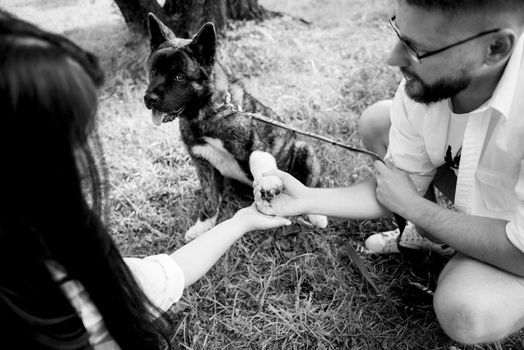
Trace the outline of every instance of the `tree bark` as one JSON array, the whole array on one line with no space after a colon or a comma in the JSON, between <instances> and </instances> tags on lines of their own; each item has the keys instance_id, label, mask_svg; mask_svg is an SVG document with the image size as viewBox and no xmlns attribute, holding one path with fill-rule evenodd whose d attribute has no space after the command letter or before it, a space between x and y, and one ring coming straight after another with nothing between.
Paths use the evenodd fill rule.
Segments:
<instances>
[{"instance_id":1,"label":"tree bark","mask_svg":"<svg viewBox=\"0 0 524 350\"><path fill-rule=\"evenodd\" d=\"M114 0L121 12L123 16L126 23L131 30L140 32L146 34L148 31L147 15L149 11L159 15L159 19L163 20L165 19L162 12L162 8L156 1L140 0Z\"/></svg>"},{"instance_id":2,"label":"tree bark","mask_svg":"<svg viewBox=\"0 0 524 350\"><path fill-rule=\"evenodd\" d=\"M257 3L259 1L248 0L250 1L240 0L227 0L227 14L228 18L235 20L254 20L267 19L269 12Z\"/></svg>"},{"instance_id":3,"label":"tree bark","mask_svg":"<svg viewBox=\"0 0 524 350\"><path fill-rule=\"evenodd\" d=\"M168 26L179 37L188 38L197 32L201 25L207 22L213 22L218 33L225 31L228 20L262 20L267 18L271 15L268 11L258 4L258 0L166 0L163 8L154 0L115 0L116 3L130 29L140 32L145 35L148 35L147 20L147 13L152 12Z\"/></svg>"}]
</instances>

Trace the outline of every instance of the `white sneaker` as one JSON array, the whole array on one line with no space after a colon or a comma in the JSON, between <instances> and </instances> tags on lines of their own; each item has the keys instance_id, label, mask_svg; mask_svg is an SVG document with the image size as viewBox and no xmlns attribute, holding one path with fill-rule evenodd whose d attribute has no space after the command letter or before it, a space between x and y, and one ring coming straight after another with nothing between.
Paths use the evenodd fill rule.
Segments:
<instances>
[{"instance_id":1,"label":"white sneaker","mask_svg":"<svg viewBox=\"0 0 524 350\"><path fill-rule=\"evenodd\" d=\"M421 250L429 250L444 256L453 254L455 250L447 244L439 244L421 236L416 230L415 226L410 222L408 222L402 235L400 243L401 246L407 248ZM377 233L372 235L366 239L365 244L366 248L375 253L380 254L400 253L397 243L397 239L400 233L399 229L394 229L396 230Z\"/></svg>"}]
</instances>

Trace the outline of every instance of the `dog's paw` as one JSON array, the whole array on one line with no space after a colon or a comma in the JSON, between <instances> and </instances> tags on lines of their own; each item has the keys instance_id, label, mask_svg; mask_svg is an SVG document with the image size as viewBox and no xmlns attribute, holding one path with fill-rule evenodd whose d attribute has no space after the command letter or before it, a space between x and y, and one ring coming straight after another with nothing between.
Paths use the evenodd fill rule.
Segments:
<instances>
[{"instance_id":1,"label":"dog's paw","mask_svg":"<svg viewBox=\"0 0 524 350\"><path fill-rule=\"evenodd\" d=\"M307 216L307 220L314 226L318 228L326 228L328 224L328 219L326 216L322 215L308 214Z\"/></svg>"},{"instance_id":2,"label":"dog's paw","mask_svg":"<svg viewBox=\"0 0 524 350\"><path fill-rule=\"evenodd\" d=\"M216 218L215 216L214 218L208 219L203 221L199 220L187 231L184 237L186 243L187 243L195 239L215 226Z\"/></svg>"},{"instance_id":3,"label":"dog's paw","mask_svg":"<svg viewBox=\"0 0 524 350\"><path fill-rule=\"evenodd\" d=\"M283 189L283 185L282 181L279 177L275 176L264 176L256 181L256 186L257 190L260 194L261 200L270 200L277 196L281 193Z\"/></svg>"}]
</instances>

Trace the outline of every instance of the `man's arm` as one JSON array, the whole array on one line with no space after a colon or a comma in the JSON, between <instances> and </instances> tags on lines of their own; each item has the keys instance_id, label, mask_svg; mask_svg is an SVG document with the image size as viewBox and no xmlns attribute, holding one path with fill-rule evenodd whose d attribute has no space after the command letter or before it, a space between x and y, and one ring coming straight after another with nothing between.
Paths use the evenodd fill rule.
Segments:
<instances>
[{"instance_id":1,"label":"man's arm","mask_svg":"<svg viewBox=\"0 0 524 350\"><path fill-rule=\"evenodd\" d=\"M409 220L426 231L434 238L451 246L460 252L479 260L520 276L524 276L524 253L517 249L508 239L506 233L506 227L507 221L465 214L452 211L428 200L418 195L412 182L407 174L396 169L391 169L376 161L375 166L377 173L377 198L386 207Z\"/></svg>"},{"instance_id":2,"label":"man's arm","mask_svg":"<svg viewBox=\"0 0 524 350\"><path fill-rule=\"evenodd\" d=\"M450 245L460 252L514 274L524 277L524 253L517 249L508 239L506 233L506 227L507 221L479 216L468 215L450 210L421 197L417 197L406 210L410 215L406 214L408 219L428 232L437 239Z\"/></svg>"}]
</instances>

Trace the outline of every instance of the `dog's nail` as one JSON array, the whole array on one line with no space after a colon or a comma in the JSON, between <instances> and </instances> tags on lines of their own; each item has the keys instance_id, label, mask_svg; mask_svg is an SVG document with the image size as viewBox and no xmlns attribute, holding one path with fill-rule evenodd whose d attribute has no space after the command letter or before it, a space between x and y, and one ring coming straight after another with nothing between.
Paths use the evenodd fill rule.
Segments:
<instances>
[{"instance_id":1,"label":"dog's nail","mask_svg":"<svg viewBox=\"0 0 524 350\"><path fill-rule=\"evenodd\" d=\"M267 200L272 198L272 196L271 191L263 190L262 189L261 194L262 199Z\"/></svg>"}]
</instances>

